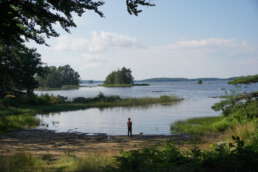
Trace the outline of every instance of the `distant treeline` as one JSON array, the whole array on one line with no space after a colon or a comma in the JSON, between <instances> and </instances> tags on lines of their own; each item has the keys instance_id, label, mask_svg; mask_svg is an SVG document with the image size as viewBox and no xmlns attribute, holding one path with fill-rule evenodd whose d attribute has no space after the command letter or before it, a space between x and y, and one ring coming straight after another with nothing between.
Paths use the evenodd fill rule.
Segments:
<instances>
[{"instance_id":1,"label":"distant treeline","mask_svg":"<svg viewBox=\"0 0 258 172\"><path fill-rule=\"evenodd\" d=\"M39 85L39 87L44 88L61 88L64 86L78 86L80 81L80 77L79 73L72 69L70 65L64 65L66 66L54 67L56 66L45 67L45 72L44 76L37 76L36 79L38 81Z\"/></svg>"},{"instance_id":2,"label":"distant treeline","mask_svg":"<svg viewBox=\"0 0 258 172\"><path fill-rule=\"evenodd\" d=\"M209 81L224 80L232 80L236 78L234 77L230 78L196 78L192 79L184 78L152 78L141 80L138 81L141 82L170 82L174 81L172 82L177 81L200 81L198 80L205 81Z\"/></svg>"}]
</instances>

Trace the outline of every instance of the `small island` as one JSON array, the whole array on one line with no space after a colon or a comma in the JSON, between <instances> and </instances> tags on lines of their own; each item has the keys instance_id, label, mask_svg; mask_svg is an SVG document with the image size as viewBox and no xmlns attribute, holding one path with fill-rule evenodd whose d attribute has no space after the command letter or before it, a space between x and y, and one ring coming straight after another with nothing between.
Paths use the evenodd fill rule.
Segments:
<instances>
[{"instance_id":1,"label":"small island","mask_svg":"<svg viewBox=\"0 0 258 172\"><path fill-rule=\"evenodd\" d=\"M197 82L197 83L201 85L203 82L203 81L199 79Z\"/></svg>"},{"instance_id":2,"label":"small island","mask_svg":"<svg viewBox=\"0 0 258 172\"><path fill-rule=\"evenodd\" d=\"M101 86L108 87L124 87L141 86L149 86L149 84L145 83L134 83L134 76L133 78L131 69L124 67L122 67L122 68L112 72L107 76L103 84L99 85Z\"/></svg>"}]
</instances>

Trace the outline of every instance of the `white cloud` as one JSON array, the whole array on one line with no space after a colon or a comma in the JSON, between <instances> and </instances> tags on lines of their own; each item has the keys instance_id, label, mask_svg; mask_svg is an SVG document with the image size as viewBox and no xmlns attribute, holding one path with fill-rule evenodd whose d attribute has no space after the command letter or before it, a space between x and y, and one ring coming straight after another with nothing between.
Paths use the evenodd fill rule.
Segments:
<instances>
[{"instance_id":1,"label":"white cloud","mask_svg":"<svg viewBox=\"0 0 258 172\"><path fill-rule=\"evenodd\" d=\"M140 79L150 77L225 77L258 73L258 47L245 41L233 39L215 38L210 38L198 40L185 40L163 45L148 46L140 44L136 39L125 35L115 33L103 32L94 32L87 38L71 37L61 37L53 44L51 51L47 50L41 51L44 61L51 65L58 65L71 64L80 74L83 79L104 79L109 72L123 66L130 67L136 79Z\"/></svg>"},{"instance_id":2,"label":"white cloud","mask_svg":"<svg viewBox=\"0 0 258 172\"><path fill-rule=\"evenodd\" d=\"M131 38L131 37L115 33L105 32L93 32L88 39L86 38L75 37L69 36L63 36L59 37L53 45L53 50L64 51L82 51L92 53L102 53L107 50L114 48L135 48L142 47L140 43L137 42L135 38Z\"/></svg>"},{"instance_id":3,"label":"white cloud","mask_svg":"<svg viewBox=\"0 0 258 172\"><path fill-rule=\"evenodd\" d=\"M172 48L196 48L215 47L222 47L226 48L235 47L246 47L247 45L247 43L243 41L241 42L234 40L219 38L207 38L209 39L195 40L191 40L179 41L173 44L170 44L169 47Z\"/></svg>"}]
</instances>

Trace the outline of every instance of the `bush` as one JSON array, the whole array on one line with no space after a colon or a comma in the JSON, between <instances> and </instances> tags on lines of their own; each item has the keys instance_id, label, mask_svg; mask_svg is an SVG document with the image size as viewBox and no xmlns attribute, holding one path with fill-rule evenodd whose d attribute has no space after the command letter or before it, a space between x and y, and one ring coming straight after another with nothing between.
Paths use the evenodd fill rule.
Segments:
<instances>
[{"instance_id":1,"label":"bush","mask_svg":"<svg viewBox=\"0 0 258 172\"><path fill-rule=\"evenodd\" d=\"M56 96L45 94L43 95L39 95L41 96L35 95L25 95L15 96L9 97L11 96L5 97L0 101L0 103L4 106L17 106L15 107L26 105L42 105L57 104L64 103L67 101L67 97L60 96Z\"/></svg>"},{"instance_id":2,"label":"bush","mask_svg":"<svg viewBox=\"0 0 258 172\"><path fill-rule=\"evenodd\" d=\"M87 103L89 100L89 98L81 97L77 97L73 99L73 103Z\"/></svg>"},{"instance_id":3,"label":"bush","mask_svg":"<svg viewBox=\"0 0 258 172\"><path fill-rule=\"evenodd\" d=\"M202 151L196 147L190 151L185 152L181 151L177 148L171 144L169 144L163 148L147 148L140 150L135 150L127 152L122 153L122 155L117 158L118 163L116 168L110 168L110 171L137 172L142 172L146 171L151 172L165 172L169 171L184 172L186 171L191 172L195 172L199 171L204 172L240 172L242 171L253 172L258 170L258 150L253 148L252 145L244 145L244 142L237 137L233 137L234 143L225 144L227 143L215 145L213 149L209 151Z\"/></svg>"},{"instance_id":4,"label":"bush","mask_svg":"<svg viewBox=\"0 0 258 172\"><path fill-rule=\"evenodd\" d=\"M237 121L235 119L231 118L223 118L223 119L212 124L211 127L214 128L214 131L218 131L220 132L224 131L229 128L237 124Z\"/></svg>"},{"instance_id":5,"label":"bush","mask_svg":"<svg viewBox=\"0 0 258 172\"><path fill-rule=\"evenodd\" d=\"M88 103L103 102L115 102L120 100L122 99L118 96L106 96L102 93L100 92L96 97L90 98L81 97L77 97L73 99L73 103Z\"/></svg>"}]
</instances>

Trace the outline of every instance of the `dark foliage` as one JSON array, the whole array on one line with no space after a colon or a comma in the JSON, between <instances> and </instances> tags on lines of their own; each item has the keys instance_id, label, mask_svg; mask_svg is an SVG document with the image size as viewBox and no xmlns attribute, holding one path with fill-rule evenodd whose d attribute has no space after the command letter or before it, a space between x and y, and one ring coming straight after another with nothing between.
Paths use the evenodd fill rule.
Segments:
<instances>
[{"instance_id":1,"label":"dark foliage","mask_svg":"<svg viewBox=\"0 0 258 172\"><path fill-rule=\"evenodd\" d=\"M89 103L102 102L100 101L105 102L114 102L119 101L122 99L118 96L106 96L102 93L100 93L95 97L91 98L79 97L74 98L72 102L75 103Z\"/></svg>"},{"instance_id":2,"label":"dark foliage","mask_svg":"<svg viewBox=\"0 0 258 172\"><path fill-rule=\"evenodd\" d=\"M245 145L243 141L238 138L240 137L233 137L234 143L216 145L214 149L210 151L202 151L196 147L189 152L183 152L171 144L169 144L162 149L154 148L147 148L140 150L135 150L123 153L122 156L117 157L118 162L117 167L108 169L111 171L136 172L142 172L146 171L151 172L171 172L169 171L184 172L186 171L191 172L218 172L216 171L225 172L239 172L244 171L249 172L253 172L258 170L258 150L252 145Z\"/></svg>"},{"instance_id":3,"label":"dark foliage","mask_svg":"<svg viewBox=\"0 0 258 172\"><path fill-rule=\"evenodd\" d=\"M59 35L53 27L55 24L59 24L64 30L68 32L71 27L77 27L73 20L73 14L80 16L84 13L89 11L93 11L102 17L103 17L103 13L99 9L104 3L104 1L84 0L21 0L1 0L0 3L1 14L0 17L0 43L6 44L21 43L28 40L33 40L39 44L45 44L45 38L53 37L57 37ZM145 0L126 0L127 8L130 14L138 15L142 10L137 9L140 5L147 6L154 6Z\"/></svg>"},{"instance_id":4,"label":"dark foliage","mask_svg":"<svg viewBox=\"0 0 258 172\"><path fill-rule=\"evenodd\" d=\"M5 107L9 107L9 106L13 107L17 107L29 105L29 106L34 105L42 105L59 104L66 103L67 101L67 97L61 96L54 96L46 94L44 95L39 96L35 95L27 95L11 96L7 96L4 98L0 100L0 105L2 105Z\"/></svg>"},{"instance_id":5,"label":"dark foliage","mask_svg":"<svg viewBox=\"0 0 258 172\"><path fill-rule=\"evenodd\" d=\"M1 0L0 4L0 70L1 74L0 79L0 96L4 96L5 92L17 90L19 92L25 89L28 94L32 94L34 88L36 88L38 84L33 77L36 73L38 76L41 71L40 64L41 66L40 56L35 49L30 49L25 46L25 42L32 40L39 44L46 44L46 38L55 37L59 36L54 27L57 24L63 28L66 32L70 32L70 28L76 27L73 18L74 14L80 16L84 13L89 11L93 11L103 18L103 14L99 9L104 3L104 1L84 0ZM137 8L140 6L152 6L152 4L147 2L144 0L127 0L128 13L136 15L142 11ZM52 76L53 78L58 80L58 76Z\"/></svg>"},{"instance_id":6,"label":"dark foliage","mask_svg":"<svg viewBox=\"0 0 258 172\"><path fill-rule=\"evenodd\" d=\"M0 45L0 74L1 72L0 79L0 96L4 96L5 93L9 91L10 92L15 92L15 90L19 91L20 90L26 90L28 94L32 94L34 88L38 87L38 84L34 77L37 73L37 75L42 75L43 71L42 64L40 57L40 56L36 51L35 49L31 49L24 47L26 46L20 45L14 46Z\"/></svg>"}]
</instances>

